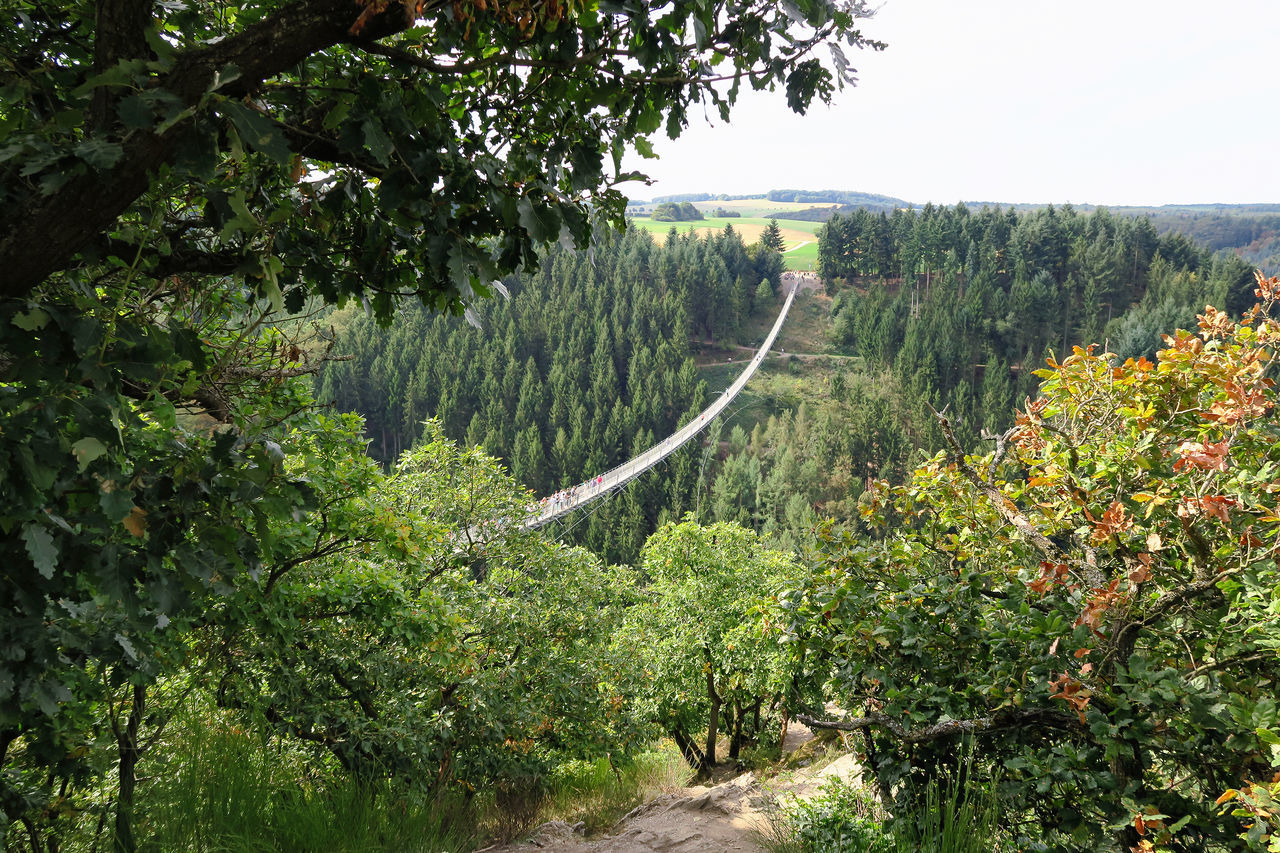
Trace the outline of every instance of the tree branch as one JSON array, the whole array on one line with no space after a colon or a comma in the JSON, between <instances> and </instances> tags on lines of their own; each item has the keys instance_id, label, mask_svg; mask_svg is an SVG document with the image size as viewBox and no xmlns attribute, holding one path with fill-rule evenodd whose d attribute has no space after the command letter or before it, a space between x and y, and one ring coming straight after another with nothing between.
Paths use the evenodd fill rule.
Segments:
<instances>
[{"instance_id":1,"label":"tree branch","mask_svg":"<svg viewBox=\"0 0 1280 853\"><path fill-rule=\"evenodd\" d=\"M1039 530L1016 505L993 484L980 476L965 460L965 454L955 437L948 418L926 403L938 422L948 449L948 454L956 468L976 488L987 497L1000 515L1021 533L1026 540L1050 561L1075 565L1092 586L1099 587L1104 585L1104 578L1097 566L1070 557Z\"/></svg>"},{"instance_id":2,"label":"tree branch","mask_svg":"<svg viewBox=\"0 0 1280 853\"><path fill-rule=\"evenodd\" d=\"M101 74L125 60L150 56L145 34L152 15L152 0L97 0L94 30L94 74ZM94 90L90 108L90 127L99 131L105 130L111 122L111 111L114 106L115 94L111 87L103 86Z\"/></svg>"},{"instance_id":3,"label":"tree branch","mask_svg":"<svg viewBox=\"0 0 1280 853\"><path fill-rule=\"evenodd\" d=\"M129 206L149 189L153 174L174 161L182 138L193 121L193 116L228 65L237 69L240 77L217 89L222 96L241 97L255 90L262 82L289 69L313 53L346 42L362 8L349 0L297 0L270 16L225 39L185 51L176 57L172 70L156 81L156 89L172 93L193 112L161 133L136 131L123 138L119 162L109 170L86 169L54 192L25 206L17 205L0 220L0 268L6 271L0 283L0 298L23 298L53 273L69 266L74 256L108 228ZM368 38L380 38L406 29L413 19L403 4L397 2L369 20L361 30Z\"/></svg>"},{"instance_id":4,"label":"tree branch","mask_svg":"<svg viewBox=\"0 0 1280 853\"><path fill-rule=\"evenodd\" d=\"M952 736L1030 727L1063 730L1084 730L1077 717L1051 709L1024 709L1008 708L978 719L947 721L912 730L904 729L900 723L883 713L873 712L860 717L843 720L821 720L802 714L796 716L798 720L811 728L822 728L843 731L865 731L875 728L886 731L905 743L924 743Z\"/></svg>"},{"instance_id":5,"label":"tree branch","mask_svg":"<svg viewBox=\"0 0 1280 853\"><path fill-rule=\"evenodd\" d=\"M1190 680L1202 675L1249 663L1270 660L1274 662L1280 659L1280 652L1269 650L1230 657L1210 663L1199 666L1187 673L1186 680Z\"/></svg>"}]
</instances>

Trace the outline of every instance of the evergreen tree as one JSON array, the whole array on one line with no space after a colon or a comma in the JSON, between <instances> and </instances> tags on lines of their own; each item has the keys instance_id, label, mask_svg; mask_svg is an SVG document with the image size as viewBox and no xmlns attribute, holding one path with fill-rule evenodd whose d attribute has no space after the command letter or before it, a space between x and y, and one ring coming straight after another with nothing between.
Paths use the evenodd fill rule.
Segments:
<instances>
[{"instance_id":1,"label":"evergreen tree","mask_svg":"<svg viewBox=\"0 0 1280 853\"><path fill-rule=\"evenodd\" d=\"M785 248L785 242L776 218L771 218L761 235L759 242L761 246L771 251L779 253L783 252Z\"/></svg>"}]
</instances>

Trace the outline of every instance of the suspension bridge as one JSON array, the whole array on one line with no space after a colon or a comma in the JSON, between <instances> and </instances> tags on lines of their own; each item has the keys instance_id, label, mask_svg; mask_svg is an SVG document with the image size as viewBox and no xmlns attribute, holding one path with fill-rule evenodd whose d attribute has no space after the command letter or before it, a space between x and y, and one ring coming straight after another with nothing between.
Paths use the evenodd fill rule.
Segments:
<instances>
[{"instance_id":1,"label":"suspension bridge","mask_svg":"<svg viewBox=\"0 0 1280 853\"><path fill-rule=\"evenodd\" d=\"M537 528L569 514L626 486L629 482L655 466L697 436L729 405L755 374L775 341L793 303L800 280L795 274L787 274L783 280L784 286L790 285L779 315L760 347L735 381L707 407L677 431L633 458L584 482L542 499L534 506L531 513L520 525L525 528Z\"/></svg>"}]
</instances>

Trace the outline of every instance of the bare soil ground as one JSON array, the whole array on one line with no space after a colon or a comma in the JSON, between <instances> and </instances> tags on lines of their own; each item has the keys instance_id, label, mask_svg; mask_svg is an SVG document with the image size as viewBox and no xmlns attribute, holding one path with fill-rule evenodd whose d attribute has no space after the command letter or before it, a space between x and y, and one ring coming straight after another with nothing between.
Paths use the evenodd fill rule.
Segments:
<instances>
[{"instance_id":1,"label":"bare soil ground","mask_svg":"<svg viewBox=\"0 0 1280 853\"><path fill-rule=\"evenodd\" d=\"M817 770L817 765L779 774L762 783L753 773L745 773L712 785L700 785L654 799L629 812L605 837L585 839L579 829L558 820L538 826L529 837L517 843L485 848L477 853L657 853L764 853L758 834L767 825L766 813L779 796L803 797L817 791L826 780L834 776L846 779L858 778L860 771L853 755L845 755ZM808 729L793 723L783 747L790 754L813 738Z\"/></svg>"}]
</instances>

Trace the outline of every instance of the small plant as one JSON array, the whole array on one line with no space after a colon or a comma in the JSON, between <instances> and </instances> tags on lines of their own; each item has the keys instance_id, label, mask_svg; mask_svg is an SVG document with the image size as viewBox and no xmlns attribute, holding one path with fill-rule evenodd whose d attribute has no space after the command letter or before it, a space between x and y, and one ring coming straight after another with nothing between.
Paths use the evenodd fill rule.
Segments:
<instances>
[{"instance_id":1,"label":"small plant","mask_svg":"<svg viewBox=\"0 0 1280 853\"><path fill-rule=\"evenodd\" d=\"M971 744L966 750L957 770L932 779L925 788L917 810L894 821L896 847L889 849L902 853L987 853L998 848L997 836L999 815L999 805L994 781L982 781L973 774L974 764Z\"/></svg>"},{"instance_id":2,"label":"small plant","mask_svg":"<svg viewBox=\"0 0 1280 853\"><path fill-rule=\"evenodd\" d=\"M884 833L879 809L865 789L839 779L832 779L812 799L795 801L766 812L767 827L761 832L763 845L773 853L895 853L894 839Z\"/></svg>"}]
</instances>

